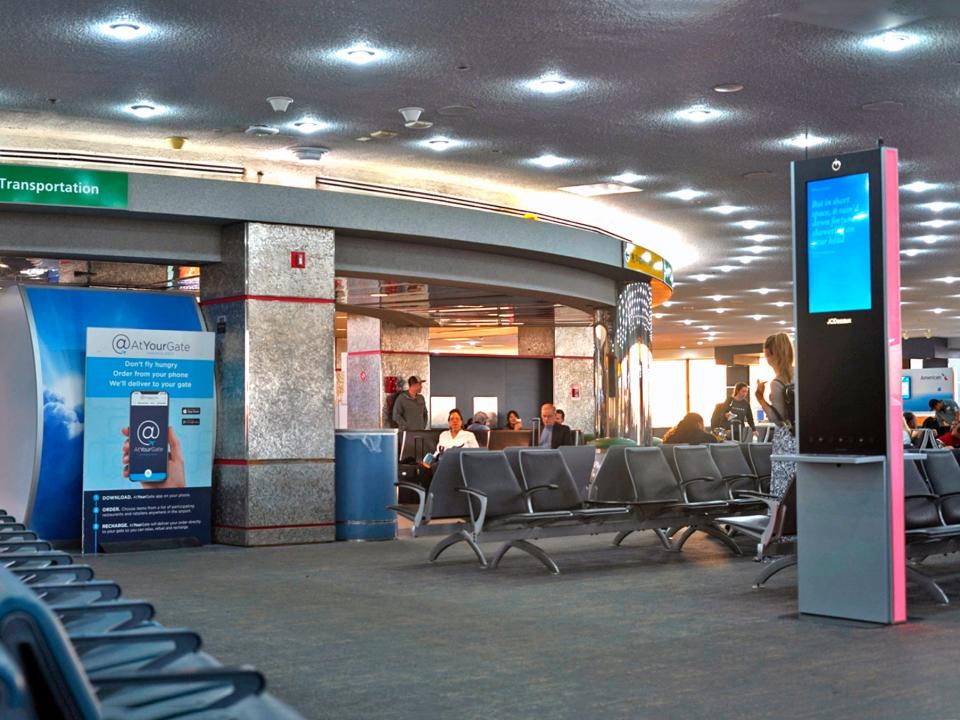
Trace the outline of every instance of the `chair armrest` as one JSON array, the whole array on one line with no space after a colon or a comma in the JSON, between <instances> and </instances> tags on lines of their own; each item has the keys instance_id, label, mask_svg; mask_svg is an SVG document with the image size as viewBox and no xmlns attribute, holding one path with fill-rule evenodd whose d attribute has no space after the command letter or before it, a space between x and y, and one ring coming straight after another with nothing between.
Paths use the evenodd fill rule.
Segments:
<instances>
[{"instance_id":1,"label":"chair armrest","mask_svg":"<svg viewBox=\"0 0 960 720\"><path fill-rule=\"evenodd\" d=\"M462 487L456 489L457 491L477 499L481 505L478 514L474 517L472 503L469 503L471 512L471 518L475 535L482 532L483 526L485 520L488 502L488 497L486 493L472 488Z\"/></svg>"},{"instance_id":2,"label":"chair armrest","mask_svg":"<svg viewBox=\"0 0 960 720\"><path fill-rule=\"evenodd\" d=\"M520 492L524 499L527 499L539 492L547 490L554 490L558 489L558 484L544 484L531 487Z\"/></svg>"},{"instance_id":3,"label":"chair armrest","mask_svg":"<svg viewBox=\"0 0 960 720\"><path fill-rule=\"evenodd\" d=\"M734 491L734 496L738 498L753 499L766 505L772 511L779 507L782 502L782 498L776 496L755 491Z\"/></svg>"},{"instance_id":4,"label":"chair armrest","mask_svg":"<svg viewBox=\"0 0 960 720\"><path fill-rule=\"evenodd\" d=\"M131 644L159 641L173 642L173 648L160 654L148 663L140 668L140 672L160 668L181 657L199 650L202 643L200 636L194 631L183 629L152 629L110 633L81 633L70 636L70 640L76 650L81 657L87 652L105 646Z\"/></svg>"},{"instance_id":5,"label":"chair armrest","mask_svg":"<svg viewBox=\"0 0 960 720\"><path fill-rule=\"evenodd\" d=\"M191 708L191 713L201 710L211 710L229 707L248 697L261 694L265 686L265 680L261 673L251 669L213 668L198 669L149 675L137 674L110 675L98 676L91 679L99 698L107 700L115 692L132 687L154 685L184 685L222 681L233 684L233 692L201 708ZM170 697L164 697L165 702Z\"/></svg>"},{"instance_id":6,"label":"chair armrest","mask_svg":"<svg viewBox=\"0 0 960 720\"><path fill-rule=\"evenodd\" d=\"M680 484L684 487L695 482L720 482L724 481L720 478L706 476L701 476L703 477L698 477L681 480Z\"/></svg>"},{"instance_id":7,"label":"chair armrest","mask_svg":"<svg viewBox=\"0 0 960 720\"><path fill-rule=\"evenodd\" d=\"M129 617L113 629L124 630L130 629L143 622L150 621L154 617L155 611L153 605L144 601L128 601L120 600L89 605L81 604L62 605L51 609L64 623L68 623L72 620L87 617L91 615L114 613L118 611L126 611Z\"/></svg>"},{"instance_id":8,"label":"chair armrest","mask_svg":"<svg viewBox=\"0 0 960 720\"><path fill-rule=\"evenodd\" d=\"M54 566L73 564L73 559L71 555L62 551L43 551L39 552L9 553L0 553L0 566L9 569L17 567L26 567L39 561L48 563Z\"/></svg>"},{"instance_id":9,"label":"chair armrest","mask_svg":"<svg viewBox=\"0 0 960 720\"><path fill-rule=\"evenodd\" d=\"M94 580L94 569L88 565L70 564L41 568L11 568L10 572L21 579L25 584L42 583L50 579L56 582L60 582L59 578L64 575L73 575L75 578L74 582L82 582Z\"/></svg>"},{"instance_id":10,"label":"chair armrest","mask_svg":"<svg viewBox=\"0 0 960 720\"><path fill-rule=\"evenodd\" d=\"M724 481L728 481L740 479L748 479L757 480L758 476L749 472L748 474L737 474L725 476L722 478Z\"/></svg>"},{"instance_id":11,"label":"chair armrest","mask_svg":"<svg viewBox=\"0 0 960 720\"><path fill-rule=\"evenodd\" d=\"M424 517L426 512L426 506L427 494L425 489L421 486L417 484L404 481L399 481L394 483L394 487L406 489L413 491L418 495L418 508L413 523L413 531L415 535L415 531L422 526Z\"/></svg>"},{"instance_id":12,"label":"chair armrest","mask_svg":"<svg viewBox=\"0 0 960 720\"><path fill-rule=\"evenodd\" d=\"M4 542L12 540L37 541L38 537L35 532L23 529L7 529L6 526L0 525L0 540L4 541Z\"/></svg>"},{"instance_id":13,"label":"chair armrest","mask_svg":"<svg viewBox=\"0 0 960 720\"><path fill-rule=\"evenodd\" d=\"M18 549L33 548L39 551L53 551L52 545L46 541L16 540L3 540L3 536L0 534L0 554L8 553Z\"/></svg>"},{"instance_id":14,"label":"chair armrest","mask_svg":"<svg viewBox=\"0 0 960 720\"><path fill-rule=\"evenodd\" d=\"M90 602L95 603L119 599L121 592L120 586L113 582L92 580L67 583L36 583L29 586L39 597L52 606L56 606L58 597L83 592L95 592L98 596ZM65 604L73 605L78 604L74 600Z\"/></svg>"}]
</instances>

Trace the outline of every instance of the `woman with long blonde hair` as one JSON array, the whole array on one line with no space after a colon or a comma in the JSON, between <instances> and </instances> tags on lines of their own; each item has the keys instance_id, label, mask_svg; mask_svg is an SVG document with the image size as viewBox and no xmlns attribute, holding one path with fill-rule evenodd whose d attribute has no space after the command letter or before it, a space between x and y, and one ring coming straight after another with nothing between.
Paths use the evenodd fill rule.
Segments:
<instances>
[{"instance_id":1,"label":"woman with long blonde hair","mask_svg":"<svg viewBox=\"0 0 960 720\"><path fill-rule=\"evenodd\" d=\"M795 419L788 408L787 399L787 388L793 384L794 372L794 351L789 336L781 332L767 337L763 345L765 358L776 374L770 385L769 402L765 397L765 382L758 380L755 396L764 411L776 425L773 440L773 455L796 454L796 439L794 435ZM795 477L796 467L794 462L773 461L771 471L770 493L781 498L791 479Z\"/></svg>"}]
</instances>

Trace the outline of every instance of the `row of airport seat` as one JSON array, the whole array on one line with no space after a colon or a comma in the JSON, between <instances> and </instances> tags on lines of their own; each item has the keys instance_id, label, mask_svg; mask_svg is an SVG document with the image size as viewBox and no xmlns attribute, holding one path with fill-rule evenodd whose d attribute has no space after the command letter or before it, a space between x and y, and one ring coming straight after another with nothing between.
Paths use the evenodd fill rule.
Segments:
<instances>
[{"instance_id":1,"label":"row of airport seat","mask_svg":"<svg viewBox=\"0 0 960 720\"><path fill-rule=\"evenodd\" d=\"M637 530L652 530L666 549L679 551L690 536L699 531L723 542L735 555L743 553L719 519L753 517L765 521L767 514L757 515L763 509L761 468L764 448L753 445L758 465L751 465L749 454L737 443L710 446L610 447L593 478L595 449L589 446L554 449L508 448L502 451L478 450L450 450L443 454L428 490L400 480L398 487L416 493L417 503L399 503L390 508L410 521L413 536L444 534L429 556L433 562L447 549L463 541L474 551L481 566L496 568L506 552L515 547L535 557L553 572L560 572L555 562L532 539L581 534L616 533L615 545ZM490 563L480 544L495 541L503 543ZM682 529L683 533L676 542L669 539ZM766 447L766 463L769 468L770 446Z\"/></svg>"},{"instance_id":2,"label":"row of airport seat","mask_svg":"<svg viewBox=\"0 0 960 720\"><path fill-rule=\"evenodd\" d=\"M149 602L125 599L117 583L95 579L93 567L75 562L70 554L57 550L0 509L0 717L4 720L105 720L110 717L155 720L174 718L216 720L299 720L301 716L265 691L264 676L251 668L227 668L201 649L201 636L190 630L164 627L154 619L154 607Z\"/></svg>"}]
</instances>

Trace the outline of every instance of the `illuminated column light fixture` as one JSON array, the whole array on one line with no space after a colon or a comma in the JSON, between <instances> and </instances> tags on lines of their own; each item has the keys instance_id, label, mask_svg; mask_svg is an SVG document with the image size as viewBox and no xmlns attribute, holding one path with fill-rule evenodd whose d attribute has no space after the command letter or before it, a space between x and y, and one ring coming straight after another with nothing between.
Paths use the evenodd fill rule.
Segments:
<instances>
[{"instance_id":1,"label":"illuminated column light fixture","mask_svg":"<svg viewBox=\"0 0 960 720\"><path fill-rule=\"evenodd\" d=\"M452 141L444 137L437 137L425 141L425 145L429 148L435 151L440 152L447 150L452 146Z\"/></svg>"},{"instance_id":2,"label":"illuminated column light fixture","mask_svg":"<svg viewBox=\"0 0 960 720\"><path fill-rule=\"evenodd\" d=\"M702 123L720 116L718 112L709 108L703 107L692 107L677 112L677 116L682 119L697 123Z\"/></svg>"},{"instance_id":3,"label":"illuminated column light fixture","mask_svg":"<svg viewBox=\"0 0 960 720\"><path fill-rule=\"evenodd\" d=\"M148 31L147 27L139 23L129 20L118 20L101 25L101 31L105 34L117 40L124 41L130 41L145 35Z\"/></svg>"},{"instance_id":4,"label":"illuminated column light fixture","mask_svg":"<svg viewBox=\"0 0 960 720\"><path fill-rule=\"evenodd\" d=\"M917 37L906 33L890 31L868 39L866 45L889 52L899 52L919 42Z\"/></svg>"}]
</instances>

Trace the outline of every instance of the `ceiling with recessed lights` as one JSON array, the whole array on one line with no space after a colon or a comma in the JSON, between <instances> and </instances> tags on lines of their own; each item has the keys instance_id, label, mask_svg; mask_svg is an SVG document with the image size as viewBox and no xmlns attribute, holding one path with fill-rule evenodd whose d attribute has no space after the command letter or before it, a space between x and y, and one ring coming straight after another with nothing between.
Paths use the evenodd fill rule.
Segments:
<instances>
[{"instance_id":1,"label":"ceiling with recessed lights","mask_svg":"<svg viewBox=\"0 0 960 720\"><path fill-rule=\"evenodd\" d=\"M511 205L605 227L664 254L675 265L678 288L671 303L656 309L655 348L752 342L791 324L789 161L805 157L870 148L881 138L901 153L904 328L909 334L960 335L960 297L951 287L957 280L960 203L954 146L960 73L960 2L912 0L865 2L742 0L565 0L506 2L303 0L127 0L122 3L77 0L1 1L0 116L3 149L53 149L240 163L267 182L310 185L317 175L419 189ZM286 112L276 112L266 98L292 98ZM183 151L168 148L169 136L187 137Z\"/></svg>"}]
</instances>

